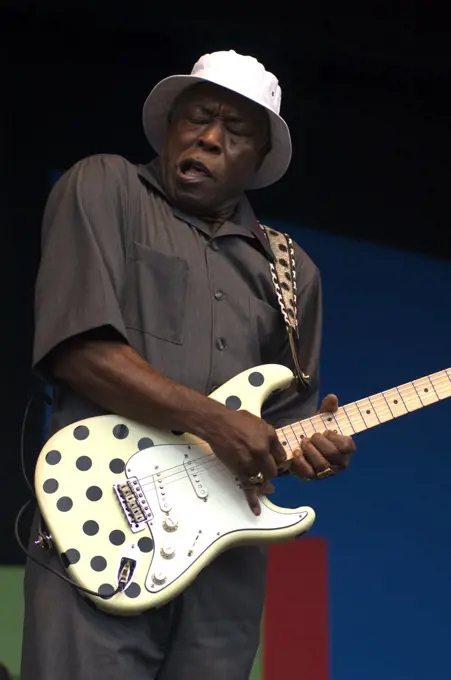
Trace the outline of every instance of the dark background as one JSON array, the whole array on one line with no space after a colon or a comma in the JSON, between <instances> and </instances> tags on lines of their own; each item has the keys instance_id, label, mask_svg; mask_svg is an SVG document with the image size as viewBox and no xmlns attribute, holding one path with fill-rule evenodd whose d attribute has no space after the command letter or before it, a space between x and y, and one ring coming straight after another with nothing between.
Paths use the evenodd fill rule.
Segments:
<instances>
[{"instance_id":1,"label":"dark background","mask_svg":"<svg viewBox=\"0 0 451 680\"><path fill-rule=\"evenodd\" d=\"M325 2L317 10L275 8L268 16L248 10L210 6L208 14L171 4L172 18L158 16L155 2L129 2L118 11L99 0L58 3L43 0L37 5L19 0L0 3L0 45L3 76L0 82L0 203L2 222L2 360L3 364L2 431L2 472L0 476L0 514L5 531L0 549L0 563L21 563L23 559L10 529L18 507L27 496L18 470L21 416L32 386L30 371L33 282L38 262L40 219L54 169L63 169L85 155L100 152L120 153L137 162L149 160L151 154L141 128L141 107L153 84L168 74L189 72L195 60L205 52L230 48L256 56L279 77L283 92L282 113L291 127L294 147L293 163L283 182L252 197L258 215L265 220L277 219L321 231L331 231L450 259L451 254L449 194L451 140L449 95L451 55L447 17L433 4L415 3L366 4L362 10L347 9L340 3ZM27 454L30 464L39 447L40 407L33 406L27 438ZM442 290L445 315L448 311L449 290Z\"/></svg>"}]
</instances>

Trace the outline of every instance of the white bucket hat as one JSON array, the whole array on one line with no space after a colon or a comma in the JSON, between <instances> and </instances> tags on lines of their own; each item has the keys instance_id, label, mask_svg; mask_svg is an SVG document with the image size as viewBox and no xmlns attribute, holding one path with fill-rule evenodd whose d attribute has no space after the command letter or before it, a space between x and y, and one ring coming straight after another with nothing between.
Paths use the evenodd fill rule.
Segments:
<instances>
[{"instance_id":1,"label":"white bucket hat","mask_svg":"<svg viewBox=\"0 0 451 680\"><path fill-rule=\"evenodd\" d=\"M165 78L156 85L148 96L143 108L143 127L148 140L157 153L161 153L167 129L168 115L176 99L181 92L195 83L202 81L210 81L237 93L262 106L268 111L271 127L271 150L256 173L251 184L245 189L255 189L265 187L278 181L285 173L290 163L292 152L291 138L287 124L279 115L281 100L281 90L276 77L265 69L263 65L253 57L241 55L232 50L203 55L194 66L190 75L175 75Z\"/></svg>"}]
</instances>

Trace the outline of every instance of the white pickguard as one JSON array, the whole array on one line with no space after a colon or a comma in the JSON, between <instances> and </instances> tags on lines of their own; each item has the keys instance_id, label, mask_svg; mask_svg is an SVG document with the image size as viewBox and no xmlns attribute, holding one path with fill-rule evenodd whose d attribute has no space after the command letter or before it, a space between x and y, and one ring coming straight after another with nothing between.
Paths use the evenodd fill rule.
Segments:
<instances>
[{"instance_id":1,"label":"white pickguard","mask_svg":"<svg viewBox=\"0 0 451 680\"><path fill-rule=\"evenodd\" d=\"M253 515L235 478L215 457L205 443L190 435L157 430L113 415L84 419L61 430L46 443L38 459L35 475L35 486L40 510L70 576L78 585L102 596L87 594L99 608L121 615L137 614L149 608L161 606L179 594L222 551L242 543L267 543L290 539L308 530L314 522L315 512L309 507L290 509L276 507L265 496L261 497L262 511L259 517ZM287 388L293 377L288 367L267 365L245 371L218 389L211 398L235 408L243 408L259 416L262 402L275 390ZM125 557L136 562L132 577L125 590L106 599L117 587L120 565ZM124 488L134 491L141 519L131 520L133 511L121 494Z\"/></svg>"},{"instance_id":2,"label":"white pickguard","mask_svg":"<svg viewBox=\"0 0 451 680\"><path fill-rule=\"evenodd\" d=\"M243 532L270 532L299 524L307 515L307 511L294 510L289 514L278 512L276 507L263 504L261 514L258 518L251 512L239 483L223 464L211 455L207 455L201 445L160 445L136 453L127 463L127 476L147 480L141 484L154 518L149 522L155 545L161 548L155 552L146 582L147 589L156 592L167 587L183 574L210 548L222 537ZM178 528L170 532L165 531L163 522L168 515ZM165 503L169 510L164 510Z\"/></svg>"}]
</instances>

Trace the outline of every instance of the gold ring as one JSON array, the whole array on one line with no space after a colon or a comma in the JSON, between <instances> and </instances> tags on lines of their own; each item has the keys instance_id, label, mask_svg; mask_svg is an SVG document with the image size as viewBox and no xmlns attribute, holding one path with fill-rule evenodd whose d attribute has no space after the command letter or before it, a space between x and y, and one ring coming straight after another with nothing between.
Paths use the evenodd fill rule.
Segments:
<instances>
[{"instance_id":1,"label":"gold ring","mask_svg":"<svg viewBox=\"0 0 451 680\"><path fill-rule=\"evenodd\" d=\"M334 475L334 473L333 469L329 466L329 467L317 473L316 476L320 480L328 477L329 476Z\"/></svg>"}]
</instances>

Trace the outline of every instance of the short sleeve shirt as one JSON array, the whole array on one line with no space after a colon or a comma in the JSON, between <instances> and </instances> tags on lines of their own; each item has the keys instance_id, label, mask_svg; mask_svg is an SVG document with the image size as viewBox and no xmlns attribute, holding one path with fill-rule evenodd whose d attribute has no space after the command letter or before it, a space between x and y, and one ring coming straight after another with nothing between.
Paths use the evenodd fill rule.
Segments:
<instances>
[{"instance_id":1,"label":"short sleeve shirt","mask_svg":"<svg viewBox=\"0 0 451 680\"><path fill-rule=\"evenodd\" d=\"M120 156L96 155L82 160L65 173L52 190L45 209L42 231L42 251L35 296L35 331L33 365L46 375L46 362L50 352L67 339L102 327L111 327L152 366L168 377L206 395L241 371L266 363L279 363L293 368L286 330L270 274L271 250L246 197L242 198L232 218L213 233L206 223L171 206L159 181L159 159L146 166L136 166ZM295 248L299 332L298 353L301 367L317 378L321 331L321 289L319 271L305 252L297 244ZM272 397L264 404L263 416L277 427L311 415L316 408L317 392L299 394L293 388ZM55 430L80 418L102 413L100 408L60 385L53 411Z\"/></svg>"}]
</instances>

